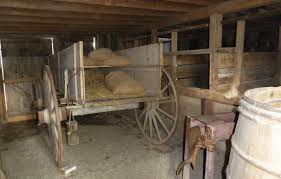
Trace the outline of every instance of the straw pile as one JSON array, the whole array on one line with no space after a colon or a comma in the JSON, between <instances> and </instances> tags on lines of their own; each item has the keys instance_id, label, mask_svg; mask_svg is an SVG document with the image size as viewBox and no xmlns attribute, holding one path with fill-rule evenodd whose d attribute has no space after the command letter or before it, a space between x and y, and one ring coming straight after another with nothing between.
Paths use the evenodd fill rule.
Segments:
<instances>
[{"instance_id":1,"label":"straw pile","mask_svg":"<svg viewBox=\"0 0 281 179\"><path fill-rule=\"evenodd\" d=\"M84 66L104 66L121 67L127 66L130 64L130 60L127 57L119 55L113 52L109 49L105 48L101 48L90 52L88 55L88 57L84 57L83 62L84 60Z\"/></svg>"}]
</instances>

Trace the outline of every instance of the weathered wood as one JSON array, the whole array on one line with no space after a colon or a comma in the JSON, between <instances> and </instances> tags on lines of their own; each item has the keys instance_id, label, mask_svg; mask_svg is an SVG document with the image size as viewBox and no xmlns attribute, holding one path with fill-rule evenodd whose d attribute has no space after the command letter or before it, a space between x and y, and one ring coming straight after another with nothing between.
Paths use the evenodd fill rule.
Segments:
<instances>
[{"instance_id":1,"label":"weathered wood","mask_svg":"<svg viewBox=\"0 0 281 179\"><path fill-rule=\"evenodd\" d=\"M177 65L184 65L201 64L208 64L208 55L180 55L178 56L177 57ZM163 65L168 66L172 65L172 56L168 55L164 55L164 60Z\"/></svg>"},{"instance_id":2,"label":"weathered wood","mask_svg":"<svg viewBox=\"0 0 281 179\"><path fill-rule=\"evenodd\" d=\"M164 31L160 31L155 34L156 35L160 36L161 35L169 34L173 32L177 32L188 31L199 29L208 28L209 26L209 24L198 24L200 25L186 26L179 28L174 28L171 30ZM138 36L131 38L127 38L122 41L131 41L137 39L143 39L148 38L152 36L152 34L149 34L145 35Z\"/></svg>"},{"instance_id":3,"label":"weathered wood","mask_svg":"<svg viewBox=\"0 0 281 179\"><path fill-rule=\"evenodd\" d=\"M171 52L177 52L178 46L178 32L172 32L171 35ZM173 55L175 56L172 56L172 77L175 82L177 79L177 56Z\"/></svg>"},{"instance_id":4,"label":"weathered wood","mask_svg":"<svg viewBox=\"0 0 281 179\"><path fill-rule=\"evenodd\" d=\"M151 41L152 45L153 43L157 43L158 41L157 33L157 29L152 29L151 34Z\"/></svg>"},{"instance_id":5,"label":"weathered wood","mask_svg":"<svg viewBox=\"0 0 281 179\"><path fill-rule=\"evenodd\" d=\"M199 7L203 7L205 6L189 3L191 4L186 4L176 3L158 0L150 1L138 1L118 0L113 0L109 1L105 0L97 0L93 1L85 0L59 0L57 1L68 2L79 3L83 3L91 5L96 5L105 6L116 7L131 8L144 9L160 11L164 11L181 12L190 12Z\"/></svg>"},{"instance_id":6,"label":"weathered wood","mask_svg":"<svg viewBox=\"0 0 281 179\"><path fill-rule=\"evenodd\" d=\"M138 47L139 45L139 41L138 40L134 40L133 43L134 43L134 47Z\"/></svg>"},{"instance_id":7,"label":"weathered wood","mask_svg":"<svg viewBox=\"0 0 281 179\"><path fill-rule=\"evenodd\" d=\"M178 91L179 95L189 96L190 97L204 99L225 104L235 105L239 105L239 103L240 97L235 98L231 99L228 99L224 97L223 93L222 93L219 91L207 89L198 88L194 87L188 87L176 86Z\"/></svg>"},{"instance_id":8,"label":"weathered wood","mask_svg":"<svg viewBox=\"0 0 281 179\"><path fill-rule=\"evenodd\" d=\"M232 83L229 91L225 94L227 98L232 98L238 95L238 89L240 85L241 77L242 66L243 60L244 43L245 35L245 24L246 24L244 20L239 20L238 22L237 20L236 38L236 47L235 60L235 64L234 69L235 69Z\"/></svg>"},{"instance_id":9,"label":"weathered wood","mask_svg":"<svg viewBox=\"0 0 281 179\"><path fill-rule=\"evenodd\" d=\"M246 0L248 1L242 0L228 0L230 1L225 1L220 3L209 6L205 8L201 8L191 13L184 15L175 16L168 19L168 18L162 21L163 22L157 25L158 26L169 26L178 24L186 22L190 22L202 19L207 18L211 15L217 13L225 14L228 13L236 12L247 9L259 7L276 3L281 2L278 0L258 0L260 1L254 0Z\"/></svg>"},{"instance_id":10,"label":"weathered wood","mask_svg":"<svg viewBox=\"0 0 281 179\"><path fill-rule=\"evenodd\" d=\"M222 26L221 22L223 17L222 16L221 14L214 14L210 16L210 21L209 40L209 47L211 50L222 47ZM210 64L209 81L210 89L212 89L216 84L216 75L217 61L218 61L216 52L215 54L213 51L210 55Z\"/></svg>"},{"instance_id":11,"label":"weathered wood","mask_svg":"<svg viewBox=\"0 0 281 179\"><path fill-rule=\"evenodd\" d=\"M267 79L261 79L253 81L244 81L240 82L240 85L238 89L238 96L242 95L245 91L254 88L263 87L272 86L273 82L273 78L269 78ZM216 86L215 90L222 93L225 93L231 89L232 84L221 84Z\"/></svg>"},{"instance_id":12,"label":"weathered wood","mask_svg":"<svg viewBox=\"0 0 281 179\"><path fill-rule=\"evenodd\" d=\"M201 55L213 53L217 52L222 53L233 53L235 50L235 48L229 47L220 48L222 47L218 48L214 48L204 49L188 50L183 50L175 52L165 53L165 55Z\"/></svg>"},{"instance_id":13,"label":"weathered wood","mask_svg":"<svg viewBox=\"0 0 281 179\"><path fill-rule=\"evenodd\" d=\"M7 119L7 122L11 123L14 122L18 122L23 121L32 120L36 119L36 113L31 113L33 114L25 114L13 115L9 115Z\"/></svg>"},{"instance_id":14,"label":"weathered wood","mask_svg":"<svg viewBox=\"0 0 281 179\"><path fill-rule=\"evenodd\" d=\"M133 8L113 7L96 5L92 5L77 3L78 4L72 3L63 2L47 1L36 1L28 0L24 1L18 0L1 0L0 3L0 7L13 8L29 9L31 10L35 9L36 10L48 10L68 12L77 12L92 13L111 14L120 15L118 14L125 15L130 15L151 16L168 16L167 12L165 12L149 10ZM174 12L170 12L169 15L175 15L180 13Z\"/></svg>"},{"instance_id":15,"label":"weathered wood","mask_svg":"<svg viewBox=\"0 0 281 179\"><path fill-rule=\"evenodd\" d=\"M278 54L279 53L273 52L244 52L243 54L243 58L242 67L258 66L267 65L275 65ZM219 56L217 66L217 68L231 68L235 66L235 53L220 53L218 54Z\"/></svg>"}]
</instances>

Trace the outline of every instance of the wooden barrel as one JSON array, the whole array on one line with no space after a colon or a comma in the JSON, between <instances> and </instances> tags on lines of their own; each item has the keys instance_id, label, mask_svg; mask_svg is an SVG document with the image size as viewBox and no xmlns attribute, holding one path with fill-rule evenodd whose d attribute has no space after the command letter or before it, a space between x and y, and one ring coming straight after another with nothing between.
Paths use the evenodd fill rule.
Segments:
<instances>
[{"instance_id":1,"label":"wooden barrel","mask_svg":"<svg viewBox=\"0 0 281 179\"><path fill-rule=\"evenodd\" d=\"M232 145L229 163L227 169L227 179L281 179L281 87L267 87L265 88L258 88L247 91L242 98L238 109L240 113L234 134L232 137Z\"/></svg>"}]
</instances>

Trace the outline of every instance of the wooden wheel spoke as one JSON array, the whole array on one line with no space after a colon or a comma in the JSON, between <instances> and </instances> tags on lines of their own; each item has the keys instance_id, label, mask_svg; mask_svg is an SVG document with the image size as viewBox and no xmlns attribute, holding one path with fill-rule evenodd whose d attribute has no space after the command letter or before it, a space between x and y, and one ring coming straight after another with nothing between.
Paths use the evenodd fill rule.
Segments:
<instances>
[{"instance_id":1,"label":"wooden wheel spoke","mask_svg":"<svg viewBox=\"0 0 281 179\"><path fill-rule=\"evenodd\" d=\"M155 109L153 111L156 117L161 125L164 129L167 134L169 134L170 133L166 126L162 120L160 116Z\"/></svg>"},{"instance_id":2,"label":"wooden wheel spoke","mask_svg":"<svg viewBox=\"0 0 281 179\"><path fill-rule=\"evenodd\" d=\"M161 93L162 93L169 87L170 83L168 83L162 90L161 88Z\"/></svg>"},{"instance_id":3,"label":"wooden wheel spoke","mask_svg":"<svg viewBox=\"0 0 281 179\"><path fill-rule=\"evenodd\" d=\"M159 129L156 118L155 119L155 115L153 115L152 111L150 115L152 116L153 124L154 122L154 127L156 131L158 137L161 142L162 138L163 137L161 137Z\"/></svg>"},{"instance_id":4,"label":"wooden wheel spoke","mask_svg":"<svg viewBox=\"0 0 281 179\"><path fill-rule=\"evenodd\" d=\"M157 110L166 116L173 120L174 120L174 117L161 109L158 107L156 107Z\"/></svg>"},{"instance_id":5,"label":"wooden wheel spoke","mask_svg":"<svg viewBox=\"0 0 281 179\"><path fill-rule=\"evenodd\" d=\"M148 116L149 120L149 135L152 139L152 129L153 125L152 127L153 123L152 125L152 120L150 112L149 112Z\"/></svg>"},{"instance_id":6,"label":"wooden wheel spoke","mask_svg":"<svg viewBox=\"0 0 281 179\"><path fill-rule=\"evenodd\" d=\"M145 117L143 126L142 130L145 132L146 127L148 118L148 113L145 113Z\"/></svg>"},{"instance_id":7,"label":"wooden wheel spoke","mask_svg":"<svg viewBox=\"0 0 281 179\"><path fill-rule=\"evenodd\" d=\"M145 114L145 110L143 110L138 119L140 121L144 115Z\"/></svg>"}]
</instances>

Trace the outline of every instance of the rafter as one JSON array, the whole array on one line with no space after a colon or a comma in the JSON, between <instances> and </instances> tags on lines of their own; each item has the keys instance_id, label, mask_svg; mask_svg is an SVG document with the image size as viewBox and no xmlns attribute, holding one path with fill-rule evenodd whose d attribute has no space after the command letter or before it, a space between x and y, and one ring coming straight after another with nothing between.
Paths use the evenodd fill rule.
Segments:
<instances>
[{"instance_id":1,"label":"rafter","mask_svg":"<svg viewBox=\"0 0 281 179\"><path fill-rule=\"evenodd\" d=\"M211 14L218 13L224 14L229 13L236 12L247 9L259 7L276 3L280 3L280 0L230 0L220 3L216 4L203 8L201 8L191 13L185 15L175 16L172 17L168 19L162 20L164 21L160 24L155 25L159 27L167 26L170 26L187 22L190 22L206 18L208 18Z\"/></svg>"},{"instance_id":2,"label":"rafter","mask_svg":"<svg viewBox=\"0 0 281 179\"><path fill-rule=\"evenodd\" d=\"M39 23L47 23L64 24L68 24L85 25L90 24L95 26L104 25L115 25L134 26L139 25L137 26L142 26L145 24L132 21L125 21L127 22L121 21L122 22L116 21L112 21L106 20L108 21L100 20L90 20L84 19L84 20L68 18L62 18L56 17L58 18L39 17L17 16L9 16L1 15L0 17L0 21L5 22L20 22Z\"/></svg>"},{"instance_id":3,"label":"rafter","mask_svg":"<svg viewBox=\"0 0 281 179\"><path fill-rule=\"evenodd\" d=\"M151 22L159 21L159 17L151 16L147 16L141 15L143 16L137 15L133 16L129 15L119 15L105 14L101 14L93 12L89 13L81 12L71 12L65 11L63 12L59 11L47 10L43 10L31 9L33 10L28 9L12 8L2 8L4 7L0 8L0 15L4 15L23 16L46 17L53 18L53 17L78 19L85 19L104 20L108 20L129 21Z\"/></svg>"},{"instance_id":4,"label":"rafter","mask_svg":"<svg viewBox=\"0 0 281 179\"><path fill-rule=\"evenodd\" d=\"M183 4L172 2L168 2L161 0L151 0L147 1L143 0L132 1L124 0L109 0L111 1L105 0L57 0L55 1L65 2L82 3L94 5L108 6L113 7L121 7L130 8L145 9L150 10L165 11L184 12L190 12L197 8L202 7L202 5L194 4L191 3L187 4Z\"/></svg>"},{"instance_id":5,"label":"rafter","mask_svg":"<svg viewBox=\"0 0 281 179\"><path fill-rule=\"evenodd\" d=\"M23 0L1 0L0 3L0 7L13 8L31 9L36 10L48 10L59 11L68 12L66 11L73 12L81 12L92 13L111 14L130 15L151 16L166 16L179 14L180 13L170 12L170 13L159 11L148 10L133 8L129 8L117 7L119 8L109 6L93 5L77 3L62 2L50 1L45 1Z\"/></svg>"}]
</instances>

